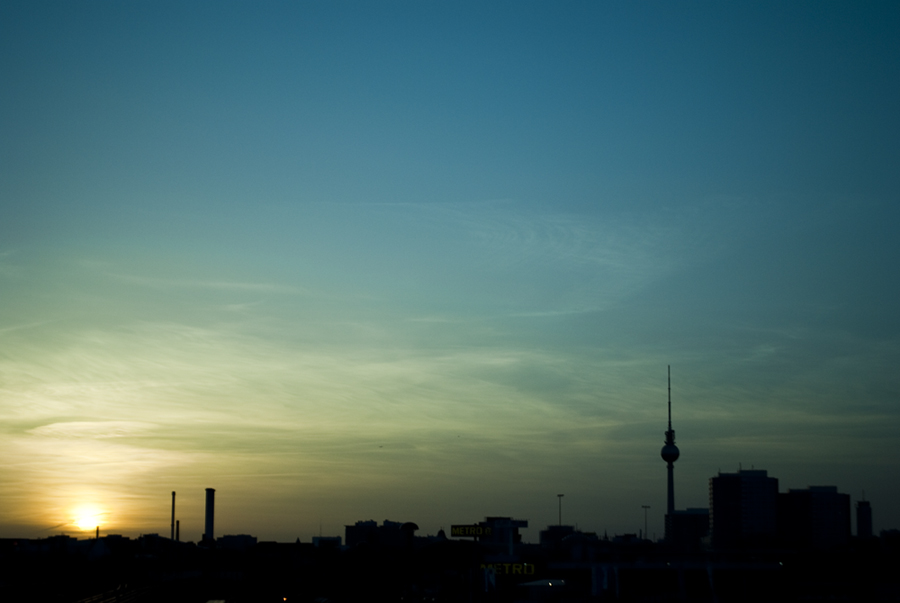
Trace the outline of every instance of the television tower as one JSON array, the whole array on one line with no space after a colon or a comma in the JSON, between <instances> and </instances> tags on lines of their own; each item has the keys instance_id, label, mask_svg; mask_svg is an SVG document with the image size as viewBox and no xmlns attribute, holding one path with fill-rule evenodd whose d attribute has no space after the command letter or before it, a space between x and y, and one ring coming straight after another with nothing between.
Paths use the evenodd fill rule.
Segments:
<instances>
[{"instance_id":1,"label":"television tower","mask_svg":"<svg viewBox=\"0 0 900 603\"><path fill-rule=\"evenodd\" d=\"M675 444L675 432L672 428L671 411L671 370L669 365L668 370L668 429L665 433L665 440L663 448L661 450L661 457L667 464L667 515L673 515L675 510L674 491L674 463L680 456L679 450Z\"/></svg>"}]
</instances>

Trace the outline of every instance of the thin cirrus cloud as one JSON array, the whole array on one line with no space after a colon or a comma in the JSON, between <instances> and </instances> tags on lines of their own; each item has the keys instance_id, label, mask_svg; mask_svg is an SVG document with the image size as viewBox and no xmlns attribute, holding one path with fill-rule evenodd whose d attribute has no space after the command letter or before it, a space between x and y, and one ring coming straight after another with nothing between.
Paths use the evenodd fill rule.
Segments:
<instances>
[{"instance_id":1,"label":"thin cirrus cloud","mask_svg":"<svg viewBox=\"0 0 900 603\"><path fill-rule=\"evenodd\" d=\"M135 275L107 273L110 278L142 286L151 287L156 289L179 288L194 288L218 290L227 290L266 293L303 294L307 292L301 288L287 285L270 283L260 283L229 281L192 280L182 279L166 279Z\"/></svg>"},{"instance_id":2,"label":"thin cirrus cloud","mask_svg":"<svg viewBox=\"0 0 900 603\"><path fill-rule=\"evenodd\" d=\"M539 303L546 307L518 310L516 314L582 311L616 303L676 269L694 253L681 235L681 226L676 223L665 224L656 216L625 213L607 218L541 210L509 202L498 201L478 203L402 205L402 216L397 216L400 206L366 208L365 213L383 212L378 221L392 221L401 234L412 239L412 233L425 238L444 239L447 249L437 247L435 251L454 260L447 268L451 271L466 269L488 278L497 277L509 287L506 296L502 292L482 293L485 299L517 298L515 303ZM519 295L548 278L558 280L558 296ZM480 293L472 291L472 297L477 300Z\"/></svg>"}]
</instances>

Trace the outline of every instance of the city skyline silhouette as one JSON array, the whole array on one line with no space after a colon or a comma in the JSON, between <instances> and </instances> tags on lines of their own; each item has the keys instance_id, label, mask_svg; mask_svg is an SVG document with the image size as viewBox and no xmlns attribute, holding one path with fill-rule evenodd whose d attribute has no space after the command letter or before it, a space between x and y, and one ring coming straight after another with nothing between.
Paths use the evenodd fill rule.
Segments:
<instances>
[{"instance_id":1,"label":"city skyline silhouette","mask_svg":"<svg viewBox=\"0 0 900 603\"><path fill-rule=\"evenodd\" d=\"M723 531L739 534L741 518L754 517L761 512L767 527L761 528L767 531L772 543L792 542L791 537L785 535L789 530L792 535L798 526L815 515L811 509L797 507L790 516L783 506L791 499L797 498L797 493L807 494L815 492L834 493L841 498L836 504L843 507L843 515L835 519L814 519L809 534L805 538L815 543L818 532L823 531L826 550L834 539L841 545L847 545L852 533L860 538L873 537L871 505L863 493L862 500L856 500L855 526L851 529L851 495L844 493L839 494L836 486L810 486L804 489L791 489L780 494L777 477L767 477L767 470L744 470L741 466L736 473L720 473L709 478L709 508L694 508L676 511L673 465L679 456L679 450L675 445L675 433L672 427L671 365L667 369L667 403L668 421L661 456L667 464L666 483L666 507L664 519L664 533L658 538L648 530L648 505L640 506L644 511L644 529L639 531L639 539L677 547L693 549L702 544L705 548L740 547L745 546L738 536L722 537L723 526L728 525ZM248 535L216 534L214 527L215 507L215 489L208 486L205 490L202 538L196 539L201 546L215 547L216 543L238 538L252 538ZM771 490L771 499L766 504L755 494L741 493L727 494L728 487L714 487L715 482L755 480L761 479L768 483L767 490ZM103 513L84 513L72 522L79 532L95 531L94 537L99 539ZM176 491L171 491L170 541L181 542L180 529L181 521L176 513ZM564 530L559 537L572 533L585 533L576 527L562 523L562 499L566 494L556 494L558 515L557 527ZM458 530L454 524L451 536L468 536L474 534L483 534L481 530ZM52 527L60 534L68 534L67 523ZM750 505L743 511L729 511L734 504ZM716 488L726 493L725 497L716 504ZM348 531L347 544L351 546L353 539L349 537L350 523L344 523L344 529ZM678 519L699 527L679 527ZM759 520L751 520L751 531L758 530ZM373 520L357 520L356 525L378 523ZM319 535L312 538L313 543L323 538L321 524ZM529 527L526 519L518 526L520 530ZM340 543L341 535L328 535L326 539L336 538ZM608 538L608 529L603 529L604 539ZM734 502L725 502L728 496L734 497ZM542 530L540 537L543 544L545 534ZM526 542L519 532L518 541ZM554 525L548 524L547 529L553 531ZM437 533L444 534L443 525ZM861 517L859 506L864 506ZM385 525L395 523L385 520ZM253 535L253 543L259 540ZM721 508L730 516L723 515ZM596 537L597 532L588 532ZM758 487L753 485L752 493ZM720 510L715 511L718 503ZM753 515L748 516L748 509Z\"/></svg>"}]
</instances>

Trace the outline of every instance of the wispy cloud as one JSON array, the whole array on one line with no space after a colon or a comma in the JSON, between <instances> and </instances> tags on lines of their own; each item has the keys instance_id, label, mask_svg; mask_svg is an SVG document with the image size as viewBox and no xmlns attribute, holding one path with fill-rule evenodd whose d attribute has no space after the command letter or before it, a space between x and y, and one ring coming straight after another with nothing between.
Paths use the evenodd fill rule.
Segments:
<instances>
[{"instance_id":1,"label":"wispy cloud","mask_svg":"<svg viewBox=\"0 0 900 603\"><path fill-rule=\"evenodd\" d=\"M167 279L117 273L107 273L107 276L123 281L147 287L160 288L193 288L227 290L272 293L297 294L304 294L308 292L300 287L270 283L258 283L231 281L220 281L181 279Z\"/></svg>"},{"instance_id":2,"label":"wispy cloud","mask_svg":"<svg viewBox=\"0 0 900 603\"><path fill-rule=\"evenodd\" d=\"M19 324L0 328L0 335L7 333L11 333L17 331L38 328L50 324L55 321L39 321L22 324Z\"/></svg>"},{"instance_id":3,"label":"wispy cloud","mask_svg":"<svg viewBox=\"0 0 900 603\"><path fill-rule=\"evenodd\" d=\"M152 423L129 421L71 421L53 423L30 429L25 433L40 437L64 439L77 438L90 438L95 439L118 438L138 435L158 427Z\"/></svg>"},{"instance_id":4,"label":"wispy cloud","mask_svg":"<svg viewBox=\"0 0 900 603\"><path fill-rule=\"evenodd\" d=\"M579 215L539 210L511 202L432 204L404 208L404 219L422 231L453 232L459 245L454 254L502 278L526 281L542 280L555 283L554 308L538 308L516 314L541 316L546 312L578 312L595 310L620 301L684 265L695 255L690 238L683 235L683 227L677 222L664 222L661 217L636 213L607 216L592 214Z\"/></svg>"},{"instance_id":5,"label":"wispy cloud","mask_svg":"<svg viewBox=\"0 0 900 603\"><path fill-rule=\"evenodd\" d=\"M19 252L14 250L6 250L1 252L0 253L0 277L17 277L24 274L24 268L13 260L19 255Z\"/></svg>"}]
</instances>

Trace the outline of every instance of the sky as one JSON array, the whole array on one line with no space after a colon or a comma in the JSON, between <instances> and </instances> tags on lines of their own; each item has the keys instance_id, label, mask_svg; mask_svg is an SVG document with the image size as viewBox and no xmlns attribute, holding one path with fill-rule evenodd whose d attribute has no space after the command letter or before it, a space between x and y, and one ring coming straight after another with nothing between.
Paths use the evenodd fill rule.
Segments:
<instances>
[{"instance_id":1,"label":"sky","mask_svg":"<svg viewBox=\"0 0 900 603\"><path fill-rule=\"evenodd\" d=\"M667 366L671 366L673 425L682 456L675 465L676 507L707 507L709 477L741 468L766 469L786 489L826 484L872 504L875 530L900 528L900 241L900 5L892 2L247 2L0 2L0 497L0 537L150 533L169 534L172 490L183 541L201 539L205 488L216 488L216 534L248 534L279 542L338 534L358 520L416 521L423 535L497 515L529 520L523 539L534 542L545 525L562 522L609 535L642 530L648 504L648 533L662 537L667 473L659 454L666 427Z\"/></svg>"}]
</instances>

